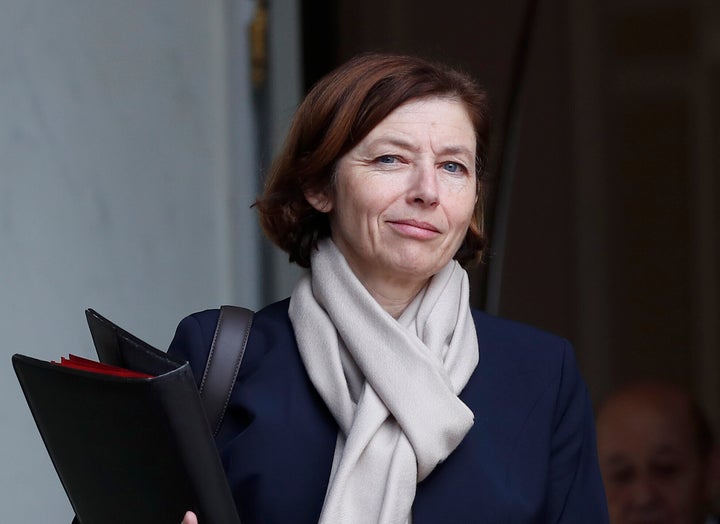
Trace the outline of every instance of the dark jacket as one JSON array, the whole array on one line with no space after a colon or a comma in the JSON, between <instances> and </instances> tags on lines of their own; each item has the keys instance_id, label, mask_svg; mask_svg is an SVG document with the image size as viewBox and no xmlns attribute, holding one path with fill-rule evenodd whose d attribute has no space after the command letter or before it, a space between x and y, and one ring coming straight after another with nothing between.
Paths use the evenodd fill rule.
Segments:
<instances>
[{"instance_id":1,"label":"dark jacket","mask_svg":"<svg viewBox=\"0 0 720 524\"><path fill-rule=\"evenodd\" d=\"M475 414L475 423L459 447L418 486L413 509L413 524L464 523L548 523L587 524L608 522L604 492L598 467L593 416L586 388L577 368L569 342L532 328L473 311L479 342L480 362L460 397ZM316 523L322 507L336 443L337 425L306 374L297 347L285 300L271 305L256 313L246 352L217 443L243 524ZM211 309L183 319L168 352L189 361L199 383L220 311Z\"/></svg>"}]
</instances>

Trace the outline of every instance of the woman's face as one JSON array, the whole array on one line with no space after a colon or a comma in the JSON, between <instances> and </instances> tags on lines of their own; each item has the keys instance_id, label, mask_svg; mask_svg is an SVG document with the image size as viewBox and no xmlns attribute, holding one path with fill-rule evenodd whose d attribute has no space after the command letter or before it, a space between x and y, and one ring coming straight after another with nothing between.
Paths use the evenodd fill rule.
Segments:
<instances>
[{"instance_id":1,"label":"woman's face","mask_svg":"<svg viewBox=\"0 0 720 524\"><path fill-rule=\"evenodd\" d=\"M359 143L339 160L332 194L307 194L308 201L318 210L329 213L332 238L356 275L366 287L382 290L384 284L419 286L441 269L455 254L463 240L473 215L477 196L477 179L475 170L476 142L474 130L464 107L460 102L449 98L430 98L411 101L397 108L382 121Z\"/></svg>"}]
</instances>

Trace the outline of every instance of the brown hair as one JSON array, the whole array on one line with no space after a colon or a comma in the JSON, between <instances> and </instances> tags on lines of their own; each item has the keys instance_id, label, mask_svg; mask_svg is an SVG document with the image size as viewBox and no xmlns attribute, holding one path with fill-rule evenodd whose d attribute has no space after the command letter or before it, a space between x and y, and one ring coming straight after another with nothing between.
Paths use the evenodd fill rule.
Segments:
<instances>
[{"instance_id":1,"label":"brown hair","mask_svg":"<svg viewBox=\"0 0 720 524\"><path fill-rule=\"evenodd\" d=\"M486 164L489 135L489 106L486 93L469 76L452 68L416 57L379 54L368 54L355 57L320 80L308 94L297 110L283 148L272 166L262 196L254 202L259 211L261 227L270 240L289 253L290 261L309 268L311 251L320 239L331 235L328 216L314 209L305 199L305 192L331 192L336 163L392 111L410 100L438 96L456 99L465 107L476 133L476 171L478 178L478 204L466 236L455 257L461 264L477 259L485 243L482 225L482 213L484 193L480 179Z\"/></svg>"}]
</instances>

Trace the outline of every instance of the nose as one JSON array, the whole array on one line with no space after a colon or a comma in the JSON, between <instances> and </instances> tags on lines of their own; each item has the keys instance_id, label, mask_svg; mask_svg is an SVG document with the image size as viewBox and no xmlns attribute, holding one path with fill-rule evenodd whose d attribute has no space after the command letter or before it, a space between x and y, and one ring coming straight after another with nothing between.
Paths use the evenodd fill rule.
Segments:
<instances>
[{"instance_id":1,"label":"nose","mask_svg":"<svg viewBox=\"0 0 720 524\"><path fill-rule=\"evenodd\" d=\"M437 176L434 166L427 163L423 163L415 166L412 175L411 183L408 194L408 199L414 204L429 207L436 207L439 203L439 190Z\"/></svg>"},{"instance_id":2,"label":"nose","mask_svg":"<svg viewBox=\"0 0 720 524\"><path fill-rule=\"evenodd\" d=\"M659 507L662 498L653 480L644 476L640 476L633 484L631 488L631 497L634 509L640 511L656 511Z\"/></svg>"}]
</instances>

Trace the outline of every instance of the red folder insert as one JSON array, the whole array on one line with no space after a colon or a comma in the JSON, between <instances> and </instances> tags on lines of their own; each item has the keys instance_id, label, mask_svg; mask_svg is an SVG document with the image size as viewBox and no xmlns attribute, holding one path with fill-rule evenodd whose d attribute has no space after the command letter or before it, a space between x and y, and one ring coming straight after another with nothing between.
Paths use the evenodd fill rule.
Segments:
<instances>
[{"instance_id":1,"label":"red folder insert","mask_svg":"<svg viewBox=\"0 0 720 524\"><path fill-rule=\"evenodd\" d=\"M153 375L103 363L70 354L67 358L62 357L60 363L53 361L53 364L80 370L114 376L129 378L152 378Z\"/></svg>"}]
</instances>

